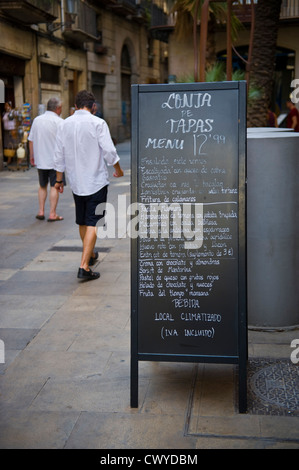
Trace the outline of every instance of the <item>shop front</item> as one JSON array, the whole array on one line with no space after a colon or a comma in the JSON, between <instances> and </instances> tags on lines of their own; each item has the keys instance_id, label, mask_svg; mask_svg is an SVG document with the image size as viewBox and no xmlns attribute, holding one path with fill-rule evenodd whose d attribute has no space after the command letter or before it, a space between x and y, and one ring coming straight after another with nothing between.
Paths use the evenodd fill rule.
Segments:
<instances>
[{"instance_id":1,"label":"shop front","mask_svg":"<svg viewBox=\"0 0 299 470\"><path fill-rule=\"evenodd\" d=\"M26 60L6 54L0 54L0 77L4 86L4 100L0 104L1 121L0 154L0 164L1 168L6 167L11 170L26 169L29 167L29 157L27 143L27 138L31 123L31 107L30 103L25 103L24 96L24 81Z\"/></svg>"}]
</instances>

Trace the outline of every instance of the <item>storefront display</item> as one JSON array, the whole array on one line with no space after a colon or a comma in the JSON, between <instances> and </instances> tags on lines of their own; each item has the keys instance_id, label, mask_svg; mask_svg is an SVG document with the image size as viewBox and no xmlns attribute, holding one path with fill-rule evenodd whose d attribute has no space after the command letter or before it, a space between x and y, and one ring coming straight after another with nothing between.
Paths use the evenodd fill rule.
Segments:
<instances>
[{"instance_id":1,"label":"storefront display","mask_svg":"<svg viewBox=\"0 0 299 470\"><path fill-rule=\"evenodd\" d=\"M22 107L13 109L10 101L5 104L4 112L2 117L3 129L3 149L4 161L9 170L19 170L21 166L23 169L29 169L29 163L28 137L31 125L31 107L30 103L24 103Z\"/></svg>"}]
</instances>

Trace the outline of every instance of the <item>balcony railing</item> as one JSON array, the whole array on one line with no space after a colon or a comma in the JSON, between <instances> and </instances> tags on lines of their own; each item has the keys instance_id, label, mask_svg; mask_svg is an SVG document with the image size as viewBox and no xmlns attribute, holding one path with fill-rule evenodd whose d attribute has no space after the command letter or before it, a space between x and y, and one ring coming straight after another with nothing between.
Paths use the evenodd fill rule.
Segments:
<instances>
[{"instance_id":1,"label":"balcony railing","mask_svg":"<svg viewBox=\"0 0 299 470\"><path fill-rule=\"evenodd\" d=\"M280 15L280 20L289 20L299 18L299 0L282 0L281 10ZM237 4L233 4L232 8L234 12L241 22L251 22L251 0L239 0ZM256 4L258 0L254 0L254 4Z\"/></svg>"},{"instance_id":2,"label":"balcony railing","mask_svg":"<svg viewBox=\"0 0 299 470\"><path fill-rule=\"evenodd\" d=\"M58 2L51 0L0 0L0 12L15 20L22 22L24 24L31 24L46 23L54 21L58 16Z\"/></svg>"},{"instance_id":3,"label":"balcony railing","mask_svg":"<svg viewBox=\"0 0 299 470\"><path fill-rule=\"evenodd\" d=\"M290 19L299 18L299 0L283 0L282 2L280 18L283 19Z\"/></svg>"},{"instance_id":4,"label":"balcony railing","mask_svg":"<svg viewBox=\"0 0 299 470\"><path fill-rule=\"evenodd\" d=\"M151 12L151 26L152 30L160 29L160 31L169 27L174 26L176 14L175 13L171 15L164 12L160 5L153 2ZM282 3L280 17L281 20L290 20L294 19L299 18L299 0L282 0ZM233 2L232 9L233 11L242 23L247 23L251 22L251 0L240 0L234 4ZM255 6L258 0L254 0L254 8Z\"/></svg>"},{"instance_id":5,"label":"balcony railing","mask_svg":"<svg viewBox=\"0 0 299 470\"><path fill-rule=\"evenodd\" d=\"M65 13L65 25L63 31L64 35L70 40L74 42L81 42L88 41L88 39L94 40L98 39L98 34L96 20L96 14L95 10L83 2L79 2L78 7L78 13L73 21L71 14L66 11Z\"/></svg>"},{"instance_id":6,"label":"balcony railing","mask_svg":"<svg viewBox=\"0 0 299 470\"><path fill-rule=\"evenodd\" d=\"M129 18L134 21L141 22L145 23L147 19L146 12L149 2L142 0L88 0L89 3L95 6L102 6L112 11L116 14Z\"/></svg>"},{"instance_id":7,"label":"balcony railing","mask_svg":"<svg viewBox=\"0 0 299 470\"><path fill-rule=\"evenodd\" d=\"M168 15L157 5L153 3L151 7L151 27L160 26L164 26L168 24Z\"/></svg>"}]
</instances>

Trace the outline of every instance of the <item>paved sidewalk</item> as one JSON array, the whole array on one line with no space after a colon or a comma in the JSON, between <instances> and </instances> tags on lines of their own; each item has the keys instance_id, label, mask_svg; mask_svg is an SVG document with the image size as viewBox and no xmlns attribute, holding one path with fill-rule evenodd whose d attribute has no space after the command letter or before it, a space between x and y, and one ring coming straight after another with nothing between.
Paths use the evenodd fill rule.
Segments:
<instances>
[{"instance_id":1,"label":"paved sidewalk","mask_svg":"<svg viewBox=\"0 0 299 470\"><path fill-rule=\"evenodd\" d=\"M80 259L81 243L74 221L74 206L69 186L60 198L57 212L64 217L64 221L52 223L35 219L37 211L37 170L32 168L28 171L0 172L0 251L0 338L5 344L5 363L0 365L0 449L128 449L299 448L299 414L285 409L279 414L256 414L252 411L240 416L236 401L236 369L231 365L172 363L139 363L139 409L130 409L130 241L128 237L97 241L100 257L95 269L100 271L101 279L81 284L76 277ZM260 362L261 358L282 359L297 373L299 366L290 363L291 341L299 336L299 331L267 332L249 330L249 359ZM126 195L129 203L130 183L130 155L129 142L117 146L126 177L119 179L111 178L108 200L117 206L118 195ZM271 412L271 404L266 409Z\"/></svg>"}]
</instances>

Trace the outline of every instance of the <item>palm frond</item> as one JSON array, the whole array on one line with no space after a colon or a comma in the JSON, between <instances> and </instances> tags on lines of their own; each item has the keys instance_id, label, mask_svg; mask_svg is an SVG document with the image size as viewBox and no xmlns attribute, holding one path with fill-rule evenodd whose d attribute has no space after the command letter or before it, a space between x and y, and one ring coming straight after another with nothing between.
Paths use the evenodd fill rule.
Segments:
<instances>
[{"instance_id":1,"label":"palm frond","mask_svg":"<svg viewBox=\"0 0 299 470\"><path fill-rule=\"evenodd\" d=\"M220 82L226 80L226 75L225 64L222 62L216 62L213 67L209 68L206 72L206 82ZM248 101L259 99L261 96L261 91L258 87L254 85L250 85L248 92ZM194 83L194 75L190 73L177 78L176 83ZM245 80L245 71L239 69L234 71L233 70L232 79L234 81L240 81Z\"/></svg>"},{"instance_id":2,"label":"palm frond","mask_svg":"<svg viewBox=\"0 0 299 470\"><path fill-rule=\"evenodd\" d=\"M225 71L225 65L221 62L216 62L215 64L206 71L206 81L209 82L213 82L224 81L226 76Z\"/></svg>"}]
</instances>

